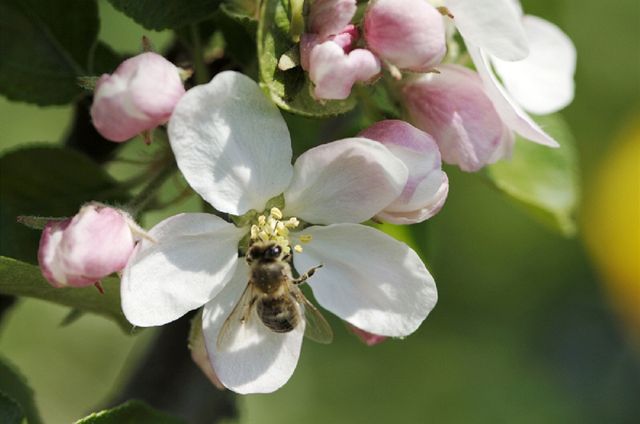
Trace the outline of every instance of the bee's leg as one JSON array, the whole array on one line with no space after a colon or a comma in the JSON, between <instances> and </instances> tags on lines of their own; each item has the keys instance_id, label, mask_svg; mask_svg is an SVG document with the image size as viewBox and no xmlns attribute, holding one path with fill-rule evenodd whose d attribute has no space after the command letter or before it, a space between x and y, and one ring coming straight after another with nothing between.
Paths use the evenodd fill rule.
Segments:
<instances>
[{"instance_id":1,"label":"bee's leg","mask_svg":"<svg viewBox=\"0 0 640 424\"><path fill-rule=\"evenodd\" d=\"M298 285L304 282L312 276L314 275L315 271L323 266L321 263L320 265L313 267L303 274L299 276L299 277L292 280L292 282L296 285Z\"/></svg>"}]
</instances>

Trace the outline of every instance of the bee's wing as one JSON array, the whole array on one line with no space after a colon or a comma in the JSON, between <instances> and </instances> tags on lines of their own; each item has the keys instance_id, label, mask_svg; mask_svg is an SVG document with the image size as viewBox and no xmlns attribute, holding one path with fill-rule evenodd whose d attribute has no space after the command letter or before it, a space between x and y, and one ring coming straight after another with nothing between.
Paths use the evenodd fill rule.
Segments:
<instances>
[{"instance_id":1,"label":"bee's wing","mask_svg":"<svg viewBox=\"0 0 640 424\"><path fill-rule=\"evenodd\" d=\"M304 295L298 287L291 287L291 291L295 299L300 303L304 310L304 315L306 324L305 329L305 336L319 343L326 344L331 343L333 339L333 333L329 324L321 313Z\"/></svg>"},{"instance_id":2,"label":"bee's wing","mask_svg":"<svg viewBox=\"0 0 640 424\"><path fill-rule=\"evenodd\" d=\"M254 292L253 286L250 281L243 292L234 308L224 322L219 332L216 343L218 350L224 350L227 345L232 341L234 330L237 326L246 324L251 315L253 305L256 299Z\"/></svg>"}]
</instances>

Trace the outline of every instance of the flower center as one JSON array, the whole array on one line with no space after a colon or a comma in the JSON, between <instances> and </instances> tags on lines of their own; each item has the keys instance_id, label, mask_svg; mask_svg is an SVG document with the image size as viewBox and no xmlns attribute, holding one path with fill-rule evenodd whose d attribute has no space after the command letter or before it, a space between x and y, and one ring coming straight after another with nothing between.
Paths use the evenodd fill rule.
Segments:
<instances>
[{"instance_id":1,"label":"flower center","mask_svg":"<svg viewBox=\"0 0 640 424\"><path fill-rule=\"evenodd\" d=\"M291 244L289 238L290 231L296 228L300 225L300 221L295 217L291 217L283 221L283 214L281 210L276 207L272 207L268 216L262 215L258 216L257 223L251 226L250 234L251 242L260 241L274 241L283 248L286 253L291 253ZM311 239L311 235L302 235L298 239L303 243L308 243ZM304 250L300 244L293 245L293 250L299 253Z\"/></svg>"}]
</instances>

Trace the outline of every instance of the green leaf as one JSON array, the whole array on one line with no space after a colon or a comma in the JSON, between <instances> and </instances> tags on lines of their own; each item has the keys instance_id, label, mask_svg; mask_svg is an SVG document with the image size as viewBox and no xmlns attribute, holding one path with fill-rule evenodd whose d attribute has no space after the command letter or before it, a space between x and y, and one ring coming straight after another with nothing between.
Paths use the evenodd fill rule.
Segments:
<instances>
[{"instance_id":1,"label":"green leaf","mask_svg":"<svg viewBox=\"0 0 640 424\"><path fill-rule=\"evenodd\" d=\"M26 417L29 424L40 424L42 421L39 415L35 402L33 390L29 386L25 377L18 371L16 367L5 358L0 355L0 423L22 423L22 418ZM12 416L14 421L10 420ZM19 419L17 414L19 412Z\"/></svg>"},{"instance_id":2,"label":"green leaf","mask_svg":"<svg viewBox=\"0 0 640 424\"><path fill-rule=\"evenodd\" d=\"M259 10L259 0L223 0L219 9L232 18L241 21L257 21Z\"/></svg>"},{"instance_id":3,"label":"green leaf","mask_svg":"<svg viewBox=\"0 0 640 424\"><path fill-rule=\"evenodd\" d=\"M89 59L97 36L99 25L97 3L93 0L0 0L0 81L0 92L12 100L29 102L41 105L68 104L83 91L76 85L76 77L87 74Z\"/></svg>"},{"instance_id":4,"label":"green leaf","mask_svg":"<svg viewBox=\"0 0 640 424\"><path fill-rule=\"evenodd\" d=\"M548 115L548 116L536 118L537 122L560 143L560 148L550 148L517 138L512 159L504 160L488 167L487 174L495 186L513 199L542 222L566 236L572 236L577 232L574 216L580 193L578 173L578 161L573 138L567 125L560 115Z\"/></svg>"},{"instance_id":5,"label":"green leaf","mask_svg":"<svg viewBox=\"0 0 640 424\"><path fill-rule=\"evenodd\" d=\"M124 59L108 45L101 41L98 41L93 52L93 55L89 70L91 74L98 76L104 73L112 73L123 60Z\"/></svg>"},{"instance_id":6,"label":"green leaf","mask_svg":"<svg viewBox=\"0 0 640 424\"><path fill-rule=\"evenodd\" d=\"M0 257L0 294L14 295L40 299L67 306L80 310L97 314L113 320L127 333L131 332L132 326L123 315L120 304L120 285L118 279L114 277L102 279L102 285L104 289L103 295L93 286L82 288L54 288L45 281L41 274L39 267L10 258Z\"/></svg>"},{"instance_id":7,"label":"green leaf","mask_svg":"<svg viewBox=\"0 0 640 424\"><path fill-rule=\"evenodd\" d=\"M186 424L183 420L176 418L154 409L142 402L137 400L132 400L112 409L106 410L92 414L76 422L75 424Z\"/></svg>"},{"instance_id":8,"label":"green leaf","mask_svg":"<svg viewBox=\"0 0 640 424\"><path fill-rule=\"evenodd\" d=\"M298 47L291 37L290 6L289 0L265 0L261 7L257 38L261 85L279 107L289 112L305 116L320 117L332 116L347 112L355 107L356 102L353 97L343 100L334 100L322 102L315 100L311 95L311 84L305 71L299 66L285 71L278 69L278 63L283 54L290 52L292 48Z\"/></svg>"},{"instance_id":9,"label":"green leaf","mask_svg":"<svg viewBox=\"0 0 640 424\"><path fill-rule=\"evenodd\" d=\"M15 221L19 215L62 217L74 215L83 203L93 200L115 203L126 201L128 197L125 191L99 166L84 155L64 148L48 146L23 148L6 154L0 157L0 220L0 255L7 256L30 262L35 264L40 232L28 228Z\"/></svg>"},{"instance_id":10,"label":"green leaf","mask_svg":"<svg viewBox=\"0 0 640 424\"><path fill-rule=\"evenodd\" d=\"M109 0L114 7L133 19L138 23L148 29L154 30L173 29L178 28L204 20L212 16L216 11L221 0L191 0L187 2L183 0Z\"/></svg>"},{"instance_id":11,"label":"green leaf","mask_svg":"<svg viewBox=\"0 0 640 424\"><path fill-rule=\"evenodd\" d=\"M20 424L23 422L24 416L22 409L18 403L10 397L0 391L0 422L4 424Z\"/></svg>"}]
</instances>

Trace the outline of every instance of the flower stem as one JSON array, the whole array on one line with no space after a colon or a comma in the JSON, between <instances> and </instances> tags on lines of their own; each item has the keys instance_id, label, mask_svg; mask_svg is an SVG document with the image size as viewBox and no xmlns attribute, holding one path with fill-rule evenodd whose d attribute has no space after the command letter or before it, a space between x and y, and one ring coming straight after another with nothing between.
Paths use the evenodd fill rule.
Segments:
<instances>
[{"instance_id":1,"label":"flower stem","mask_svg":"<svg viewBox=\"0 0 640 424\"><path fill-rule=\"evenodd\" d=\"M209 80L209 73L204 58L204 54L197 24L194 24L190 26L192 42L191 50L194 67L194 77L196 84L206 84Z\"/></svg>"},{"instance_id":2,"label":"flower stem","mask_svg":"<svg viewBox=\"0 0 640 424\"><path fill-rule=\"evenodd\" d=\"M124 208L133 216L135 216L142 212L147 205L155 196L160 188L168 178L172 176L177 169L176 163L172 161L172 163L156 172L149 182Z\"/></svg>"}]
</instances>

